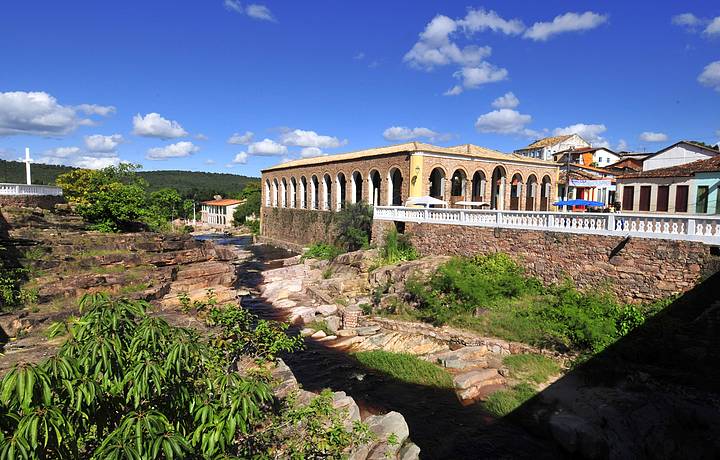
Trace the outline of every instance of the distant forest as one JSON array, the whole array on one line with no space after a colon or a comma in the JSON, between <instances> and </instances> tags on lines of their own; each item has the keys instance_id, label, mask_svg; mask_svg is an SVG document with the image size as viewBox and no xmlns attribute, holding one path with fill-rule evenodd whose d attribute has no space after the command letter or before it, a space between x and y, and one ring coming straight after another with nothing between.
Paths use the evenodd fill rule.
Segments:
<instances>
[{"instance_id":1,"label":"distant forest","mask_svg":"<svg viewBox=\"0 0 720 460\"><path fill-rule=\"evenodd\" d=\"M247 184L253 182L259 182L258 178L244 176L232 174L183 171L169 170L171 171L141 171L137 173L148 182L150 191L154 191L163 188L174 188L185 198L200 200L212 199L213 195L221 195L225 197L237 197ZM54 185L57 176L77 168L65 166L45 165L47 164L32 164L32 179L34 184ZM0 182L19 183L25 183L25 164L21 162L0 160Z\"/></svg>"}]
</instances>

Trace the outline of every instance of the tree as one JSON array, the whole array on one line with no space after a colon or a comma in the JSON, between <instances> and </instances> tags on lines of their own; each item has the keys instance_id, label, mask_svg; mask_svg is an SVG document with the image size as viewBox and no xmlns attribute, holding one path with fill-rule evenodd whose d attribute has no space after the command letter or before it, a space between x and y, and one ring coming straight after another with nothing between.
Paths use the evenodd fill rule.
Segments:
<instances>
[{"instance_id":1,"label":"tree","mask_svg":"<svg viewBox=\"0 0 720 460\"><path fill-rule=\"evenodd\" d=\"M337 232L336 237L339 243L343 245L347 251L353 251L369 246L373 217L372 207L362 201L361 203L346 203L342 210L337 213L334 218L335 227Z\"/></svg>"},{"instance_id":2,"label":"tree","mask_svg":"<svg viewBox=\"0 0 720 460\"><path fill-rule=\"evenodd\" d=\"M245 200L245 202L237 206L233 214L233 218L235 225L242 225L246 223L248 217L253 216L258 216L260 211L261 197L261 189L258 183L253 182L247 185L240 194L239 199L241 200Z\"/></svg>"},{"instance_id":3,"label":"tree","mask_svg":"<svg viewBox=\"0 0 720 460\"><path fill-rule=\"evenodd\" d=\"M151 193L150 192L149 201L149 208L152 214L166 221L169 221L180 216L183 210L183 200L177 191L177 190L170 188L164 188Z\"/></svg>"}]
</instances>

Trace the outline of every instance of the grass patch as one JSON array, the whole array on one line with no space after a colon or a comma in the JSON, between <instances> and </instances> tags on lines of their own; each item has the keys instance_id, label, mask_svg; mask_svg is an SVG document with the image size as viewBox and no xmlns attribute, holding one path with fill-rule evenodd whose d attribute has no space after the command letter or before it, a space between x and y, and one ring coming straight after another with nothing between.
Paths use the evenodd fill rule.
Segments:
<instances>
[{"instance_id":1,"label":"grass patch","mask_svg":"<svg viewBox=\"0 0 720 460\"><path fill-rule=\"evenodd\" d=\"M533 386L527 383L522 383L510 389L498 391L489 395L487 399L483 404L484 408L492 414L498 417L502 417L512 412L534 396L537 392Z\"/></svg>"},{"instance_id":2,"label":"grass patch","mask_svg":"<svg viewBox=\"0 0 720 460\"><path fill-rule=\"evenodd\" d=\"M518 380L532 382L539 384L546 382L551 376L557 374L560 370L560 366L552 359L542 355L534 354L520 354L506 356L503 361L504 365L508 368L512 377Z\"/></svg>"},{"instance_id":3,"label":"grass patch","mask_svg":"<svg viewBox=\"0 0 720 460\"><path fill-rule=\"evenodd\" d=\"M369 351L359 352L354 355L360 363L367 367L381 372L401 381L409 383L440 388L452 388L452 377L447 371L431 363L424 361L413 355L402 353L393 353L380 350L375 351Z\"/></svg>"},{"instance_id":4,"label":"grass patch","mask_svg":"<svg viewBox=\"0 0 720 460\"><path fill-rule=\"evenodd\" d=\"M149 288L149 285L146 283L131 283L120 288L118 295L124 296L136 293L141 292Z\"/></svg>"},{"instance_id":5,"label":"grass patch","mask_svg":"<svg viewBox=\"0 0 720 460\"><path fill-rule=\"evenodd\" d=\"M316 320L306 325L305 327L310 328L316 331L322 331L327 335L333 335L334 333L330 330L328 325L326 321L324 320Z\"/></svg>"},{"instance_id":6,"label":"grass patch","mask_svg":"<svg viewBox=\"0 0 720 460\"><path fill-rule=\"evenodd\" d=\"M314 243L305 251L301 257L301 259L310 259L331 260L343 252L342 249L333 245L324 243Z\"/></svg>"}]
</instances>

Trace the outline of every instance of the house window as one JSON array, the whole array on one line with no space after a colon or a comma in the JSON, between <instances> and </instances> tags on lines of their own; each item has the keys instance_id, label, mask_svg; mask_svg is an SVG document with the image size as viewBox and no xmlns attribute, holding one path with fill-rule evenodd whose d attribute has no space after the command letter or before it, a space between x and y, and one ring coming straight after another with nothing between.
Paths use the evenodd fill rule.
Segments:
<instances>
[{"instance_id":1,"label":"house window","mask_svg":"<svg viewBox=\"0 0 720 460\"><path fill-rule=\"evenodd\" d=\"M696 209L696 213L700 213L703 214L707 213L708 208L708 204L709 186L698 186L697 191Z\"/></svg>"},{"instance_id":2,"label":"house window","mask_svg":"<svg viewBox=\"0 0 720 460\"><path fill-rule=\"evenodd\" d=\"M623 186L623 191L622 210L630 211L633 209L634 199L634 186Z\"/></svg>"},{"instance_id":3,"label":"house window","mask_svg":"<svg viewBox=\"0 0 720 460\"><path fill-rule=\"evenodd\" d=\"M658 186L656 207L656 211L661 212L667 212L669 204L669 185L662 185Z\"/></svg>"},{"instance_id":4,"label":"house window","mask_svg":"<svg viewBox=\"0 0 720 460\"><path fill-rule=\"evenodd\" d=\"M639 211L646 211L646 212L650 210L651 186L641 186L640 190Z\"/></svg>"},{"instance_id":5,"label":"house window","mask_svg":"<svg viewBox=\"0 0 720 460\"><path fill-rule=\"evenodd\" d=\"M685 185L676 185L675 208L675 212L687 212L688 208L688 204L689 186Z\"/></svg>"}]
</instances>

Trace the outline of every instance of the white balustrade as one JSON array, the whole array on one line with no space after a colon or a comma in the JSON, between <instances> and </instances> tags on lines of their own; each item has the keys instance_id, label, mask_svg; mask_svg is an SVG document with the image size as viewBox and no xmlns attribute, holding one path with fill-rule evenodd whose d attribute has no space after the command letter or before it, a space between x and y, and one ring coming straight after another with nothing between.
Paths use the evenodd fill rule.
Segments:
<instances>
[{"instance_id":1,"label":"white balustrade","mask_svg":"<svg viewBox=\"0 0 720 460\"><path fill-rule=\"evenodd\" d=\"M547 212L525 211L512 211L430 208L425 208L394 206L374 206L374 218L380 220L461 225L485 227L537 230L617 236L627 236L678 240L699 241L707 244L720 245L720 217L697 215L684 216L655 214Z\"/></svg>"},{"instance_id":2,"label":"white balustrade","mask_svg":"<svg viewBox=\"0 0 720 460\"><path fill-rule=\"evenodd\" d=\"M62 189L54 186L17 184L0 183L0 195L5 196L62 196Z\"/></svg>"}]
</instances>

